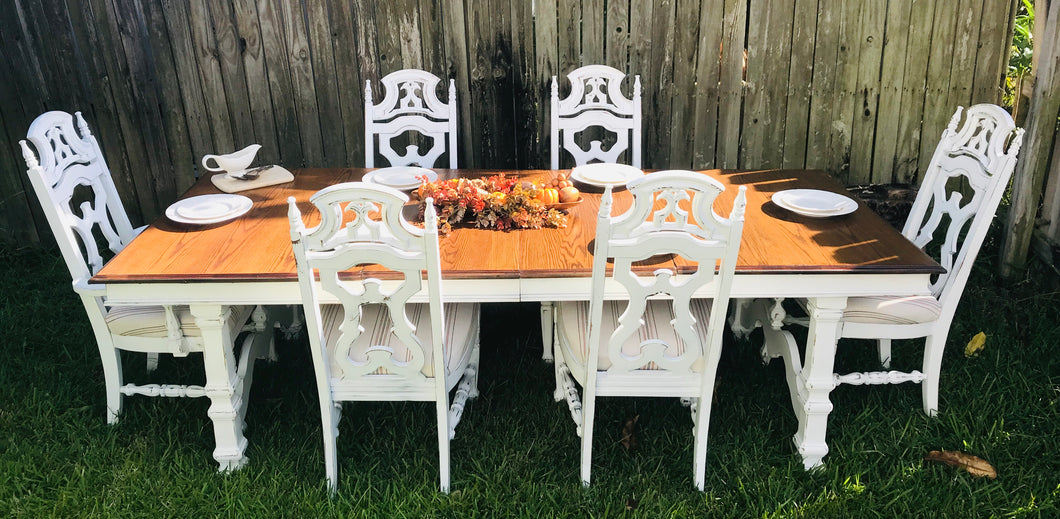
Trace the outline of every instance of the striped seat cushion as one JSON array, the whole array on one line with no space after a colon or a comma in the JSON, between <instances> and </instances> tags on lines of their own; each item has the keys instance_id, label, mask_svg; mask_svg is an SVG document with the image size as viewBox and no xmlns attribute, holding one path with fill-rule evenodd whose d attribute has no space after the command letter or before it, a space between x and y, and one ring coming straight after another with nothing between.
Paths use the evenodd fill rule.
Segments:
<instances>
[{"instance_id":1,"label":"striped seat cushion","mask_svg":"<svg viewBox=\"0 0 1060 519\"><path fill-rule=\"evenodd\" d=\"M656 339L664 341L669 347L669 356L676 357L684 353L686 346L669 323L675 318L670 300L650 300L642 317L643 324L623 345L622 352L627 355L635 356L640 354L640 343L645 340ZM589 302L557 302L557 330L565 360L582 369L571 372L583 371L588 354L588 334ZM605 301L603 310L601 330L601 344L597 369L603 371L609 369L612 363L605 343L618 326L618 320L627 307L627 301ZM697 299L692 301L690 307L696 322L697 336L705 347L708 339L707 329L711 300ZM692 365L692 371L702 372L702 354ZM642 369L659 369L653 362Z\"/></svg>"},{"instance_id":2,"label":"striped seat cushion","mask_svg":"<svg viewBox=\"0 0 1060 519\"><path fill-rule=\"evenodd\" d=\"M467 365L477 338L471 335L477 331L479 304L444 304L445 329L444 346L446 350L445 366L450 373ZM364 361L364 351L373 346L386 346L393 350L393 358L403 363L411 359L408 348L391 330L392 324L387 307L381 304L363 305L361 327L366 330L355 340L351 348L351 357L360 363ZM415 334L424 348L424 366L421 372L428 377L434 377L433 352L431 345L431 322L428 304L408 304L406 312L415 329ZM329 350L336 344L341 334L338 327L343 323L344 312L341 305L323 305L322 312L324 338ZM343 373L332 364L332 375L338 377Z\"/></svg>"},{"instance_id":3,"label":"striped seat cushion","mask_svg":"<svg viewBox=\"0 0 1060 519\"><path fill-rule=\"evenodd\" d=\"M164 306L117 306L109 309L105 318L108 327L113 334L120 336L132 336L154 338L164 338L168 336ZM183 337L201 337L201 331L196 324L194 318L186 305L179 305L173 307L180 324ZM244 325L253 309L251 306L233 306L231 322L234 329L239 329Z\"/></svg>"},{"instance_id":4,"label":"striped seat cushion","mask_svg":"<svg viewBox=\"0 0 1060 519\"><path fill-rule=\"evenodd\" d=\"M871 296L869 297L852 297L848 299L843 319L849 322L876 324L914 324L930 322L938 319L941 314L941 306L938 300L930 296L893 297L883 296Z\"/></svg>"}]
</instances>

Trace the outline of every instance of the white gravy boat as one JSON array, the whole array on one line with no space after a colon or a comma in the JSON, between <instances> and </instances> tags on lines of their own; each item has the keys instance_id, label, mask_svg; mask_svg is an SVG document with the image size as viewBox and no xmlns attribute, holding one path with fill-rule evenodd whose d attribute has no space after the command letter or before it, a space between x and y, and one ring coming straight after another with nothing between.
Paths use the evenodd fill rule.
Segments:
<instances>
[{"instance_id":1,"label":"white gravy boat","mask_svg":"<svg viewBox=\"0 0 1060 519\"><path fill-rule=\"evenodd\" d=\"M202 165L206 170L216 172L223 171L228 172L230 176L234 173L238 175L245 171L253 161L261 146L260 144L252 144L241 150L232 153L221 155L208 154L203 157L202 161ZM211 160L215 161L216 166L212 167L207 163Z\"/></svg>"}]
</instances>

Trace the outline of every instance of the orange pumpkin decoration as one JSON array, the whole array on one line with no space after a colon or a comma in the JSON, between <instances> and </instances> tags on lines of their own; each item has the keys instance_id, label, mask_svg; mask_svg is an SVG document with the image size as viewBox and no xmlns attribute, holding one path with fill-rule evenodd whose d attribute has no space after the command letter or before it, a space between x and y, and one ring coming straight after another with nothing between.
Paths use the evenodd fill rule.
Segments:
<instances>
[{"instance_id":1,"label":"orange pumpkin decoration","mask_svg":"<svg viewBox=\"0 0 1060 519\"><path fill-rule=\"evenodd\" d=\"M558 194L558 190L554 188L543 188L538 191L538 198L543 204L548 205L554 204L558 203L559 198Z\"/></svg>"}]
</instances>

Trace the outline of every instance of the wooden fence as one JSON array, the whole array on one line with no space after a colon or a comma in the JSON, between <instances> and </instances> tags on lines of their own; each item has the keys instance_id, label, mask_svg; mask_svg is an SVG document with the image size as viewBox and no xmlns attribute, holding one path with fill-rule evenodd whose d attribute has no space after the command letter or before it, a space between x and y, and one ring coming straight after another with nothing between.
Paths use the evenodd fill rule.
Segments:
<instances>
[{"instance_id":1,"label":"wooden fence","mask_svg":"<svg viewBox=\"0 0 1060 519\"><path fill-rule=\"evenodd\" d=\"M1016 0L19 0L0 3L0 159L0 234L23 242L51 239L27 180L17 142L37 115L48 110L82 111L98 137L134 223L153 219L201 174L198 162L203 154L232 151L255 141L264 145L259 161L294 167L363 165L363 84L401 68L422 68L456 80L460 110L460 167L523 168L548 166L548 80L584 64L602 63L642 76L645 168L823 168L847 184L916 182L955 106L998 101Z\"/></svg>"}]
</instances>

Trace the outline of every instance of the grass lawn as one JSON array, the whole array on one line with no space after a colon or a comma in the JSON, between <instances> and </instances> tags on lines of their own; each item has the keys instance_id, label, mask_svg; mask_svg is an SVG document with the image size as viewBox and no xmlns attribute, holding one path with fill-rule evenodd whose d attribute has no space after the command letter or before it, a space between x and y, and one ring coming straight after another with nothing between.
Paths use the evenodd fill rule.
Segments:
<instances>
[{"instance_id":1,"label":"grass lawn","mask_svg":"<svg viewBox=\"0 0 1060 519\"><path fill-rule=\"evenodd\" d=\"M972 276L951 332L943 370L940 417L932 420L921 413L919 385L842 387L833 392L825 468L806 473L790 439L797 427L779 362L762 366L755 338L727 342L711 425L706 492L695 491L691 478L691 420L676 399L603 399L598 412L592 488L582 489L578 476L578 441L565 404L552 401L552 367L542 362L536 304L484 306L480 398L469 405L452 444L452 495L439 494L432 403L346 404L340 428L340 492L331 498L326 491L319 415L305 342L279 342L280 362L258 365L247 420L249 466L232 474L217 474L207 399L128 398L120 425L105 425L101 367L91 331L58 251L0 248L6 272L0 280L0 322L4 330L0 371L0 516L293 517L493 517L878 517L1060 516L1060 326L1056 273L1031 273L1015 284L1003 284L993 275L997 244L988 243ZM921 460L929 450L961 450L985 459L997 467L998 479L977 478L955 468ZM150 380L201 384L204 379L199 357L166 359ZM870 342L843 342L836 366L876 369ZM905 370L920 363L919 342L896 342L894 367ZM628 451L620 442L623 422L638 414L637 447ZM127 380L145 381L142 355L125 355ZM963 345L980 330L988 336L984 352L966 359Z\"/></svg>"}]
</instances>

